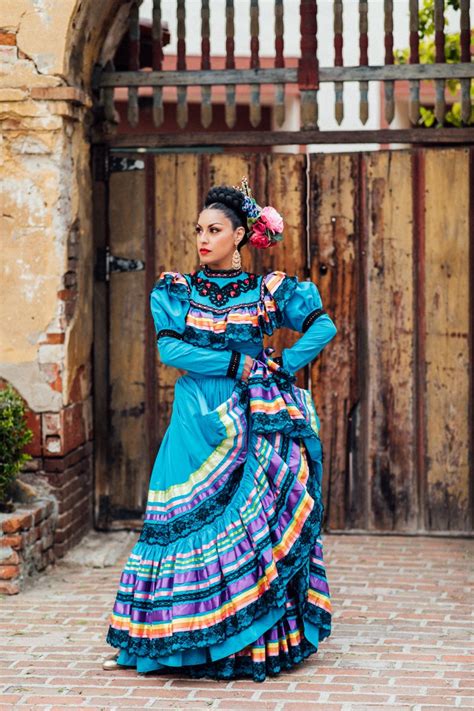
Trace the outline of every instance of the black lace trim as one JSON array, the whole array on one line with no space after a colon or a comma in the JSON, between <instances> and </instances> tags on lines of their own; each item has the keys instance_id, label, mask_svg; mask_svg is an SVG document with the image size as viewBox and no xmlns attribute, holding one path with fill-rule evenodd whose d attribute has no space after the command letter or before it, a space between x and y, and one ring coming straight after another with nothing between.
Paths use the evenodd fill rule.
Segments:
<instances>
[{"instance_id":1,"label":"black lace trim","mask_svg":"<svg viewBox=\"0 0 474 711\"><path fill-rule=\"evenodd\" d=\"M168 336L176 338L182 340L184 336L180 333L172 329L161 329L157 332L156 339L157 340L164 336Z\"/></svg>"},{"instance_id":2,"label":"black lace trim","mask_svg":"<svg viewBox=\"0 0 474 711\"><path fill-rule=\"evenodd\" d=\"M188 674L192 678L200 678L205 677L217 679L250 678L257 682L265 681L266 676L276 676L282 671L290 669L299 664L310 655L319 651L303 634L299 645L289 645L288 652L279 651L278 656L268 656L264 662L255 662L248 657L236 655L230 655L216 661L182 667L182 673ZM325 611L318 608L320 614L309 615L305 613L304 617L309 619L320 628L320 641L329 636L331 627L331 615ZM298 626L300 630L305 626L300 606L298 612ZM293 583L299 574L290 580L288 587L294 587Z\"/></svg>"},{"instance_id":3,"label":"black lace trim","mask_svg":"<svg viewBox=\"0 0 474 711\"><path fill-rule=\"evenodd\" d=\"M314 499L314 505L302 528L300 535L287 555L276 563L278 574L269 587L258 599L243 609L236 612L233 616L204 629L190 632L177 632L170 637L150 639L146 637L141 638L131 637L127 630L116 630L110 624L106 640L112 647L124 647L132 654L154 658L192 647L203 647L223 641L247 628L271 607L280 607L285 604L287 597L286 585L296 575L300 574L299 593L299 603L301 615L308 614L309 618L319 624L316 620L323 621L326 632L325 636L329 636L331 616L318 608L308 605L306 594L309 572L309 557L311 549L315 546L321 532L321 523L324 509L313 465L308 453L308 460L311 471L307 486L308 492ZM264 540L256 550L257 556L262 554ZM285 501L285 493L281 491L277 501ZM269 520L269 531L272 526Z\"/></svg>"},{"instance_id":4,"label":"black lace trim","mask_svg":"<svg viewBox=\"0 0 474 711\"><path fill-rule=\"evenodd\" d=\"M201 505L192 509L189 513L182 515L164 524L145 521L138 542L167 545L188 534L197 531L205 524L212 523L218 516L222 515L232 499L237 489L242 476L244 464L240 464L229 477L227 481L214 496L205 499Z\"/></svg>"},{"instance_id":5,"label":"black lace trim","mask_svg":"<svg viewBox=\"0 0 474 711\"><path fill-rule=\"evenodd\" d=\"M251 559L248 563L226 576L225 581L221 581L213 586L205 589L200 593L196 591L175 595L170 599L166 600L160 599L159 606L164 607L168 605L179 604L215 595L222 591L232 581L251 571L255 564L255 560ZM287 474L281 485L280 491L273 510L267 521L269 532L275 527L287 500L289 491L294 482L294 475L289 468ZM145 610L153 609L153 603L135 602L133 596L133 592L128 593L118 593L116 598L122 602L133 604L136 609ZM209 518L206 514L209 507L205 511L201 512L203 505L197 511L200 527L205 523L211 523L216 517ZM157 532L148 530L146 539L146 543L153 542L161 543L161 538L149 540ZM308 480L308 492L314 499L316 496L316 490ZM235 492L235 487L233 492L229 493L225 508L231 504L232 497ZM158 524L144 523L147 529L160 528ZM271 545L271 537L267 535L264 542L265 547ZM221 499L216 504L216 496L210 500L211 508L213 502L217 508ZM263 553L263 542L258 548L259 555ZM285 456L289 453L285 442ZM221 515L223 510L219 510L217 515ZM279 455L284 459L283 452ZM191 531L186 530L183 535ZM315 481L313 476L311 482Z\"/></svg>"},{"instance_id":6,"label":"black lace trim","mask_svg":"<svg viewBox=\"0 0 474 711\"><path fill-rule=\"evenodd\" d=\"M250 273L242 279L237 279L221 286L205 277L199 276L199 272L194 272L190 274L192 287L195 287L199 294L208 298L215 306L221 306L227 303L231 299L256 288L258 284L258 275ZM217 277L217 274L212 275Z\"/></svg>"},{"instance_id":7,"label":"black lace trim","mask_svg":"<svg viewBox=\"0 0 474 711\"><path fill-rule=\"evenodd\" d=\"M210 627L190 632L177 632L169 637L151 639L130 637L128 630L118 630L109 625L106 642L114 647L122 647L127 649L129 653L154 658L194 647L202 647L222 642L252 625L257 618L267 612L269 608L284 606L287 598L286 586L289 581L307 561L310 551L320 534L323 504L316 500L313 508L304 525L299 537L285 558L276 562L278 574L269 587L258 599L233 615Z\"/></svg>"},{"instance_id":8,"label":"black lace trim","mask_svg":"<svg viewBox=\"0 0 474 711\"><path fill-rule=\"evenodd\" d=\"M202 265L202 270L206 276L217 277L235 277L240 275L243 273L242 268L217 269L215 270L207 265Z\"/></svg>"},{"instance_id":9,"label":"black lace trim","mask_svg":"<svg viewBox=\"0 0 474 711\"><path fill-rule=\"evenodd\" d=\"M323 308L318 308L307 315L304 320L302 326L302 332L306 332L313 322L326 312Z\"/></svg>"},{"instance_id":10,"label":"black lace trim","mask_svg":"<svg viewBox=\"0 0 474 711\"><path fill-rule=\"evenodd\" d=\"M231 378L236 378L240 363L241 359L241 353L233 349L226 375Z\"/></svg>"}]
</instances>

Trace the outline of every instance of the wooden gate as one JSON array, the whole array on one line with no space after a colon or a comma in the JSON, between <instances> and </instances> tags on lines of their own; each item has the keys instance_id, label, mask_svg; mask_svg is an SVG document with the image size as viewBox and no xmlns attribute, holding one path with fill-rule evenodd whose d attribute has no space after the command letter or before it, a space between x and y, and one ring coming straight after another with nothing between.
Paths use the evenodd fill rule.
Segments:
<instances>
[{"instance_id":1,"label":"wooden gate","mask_svg":"<svg viewBox=\"0 0 474 711\"><path fill-rule=\"evenodd\" d=\"M260 202L274 205L285 216L285 240L274 252L246 251L245 270L281 269L317 283L325 306L338 327L338 334L310 368L299 374L299 384L311 388L320 414L324 452L326 528L396 531L469 530L472 510L469 477L469 308L469 258L469 235L472 225L473 148L421 149L340 154L217 154L191 152L103 156L96 147L96 211L97 237L95 365L96 480L96 516L99 527L137 524L144 509L152 463L169 419L176 372L159 363L148 301L149 291L162 269L189 271L198 265L193 227L209 185L226 182L234 185L246 174ZM282 329L271 342L278 349L293 342L298 335Z\"/></svg>"}]
</instances>

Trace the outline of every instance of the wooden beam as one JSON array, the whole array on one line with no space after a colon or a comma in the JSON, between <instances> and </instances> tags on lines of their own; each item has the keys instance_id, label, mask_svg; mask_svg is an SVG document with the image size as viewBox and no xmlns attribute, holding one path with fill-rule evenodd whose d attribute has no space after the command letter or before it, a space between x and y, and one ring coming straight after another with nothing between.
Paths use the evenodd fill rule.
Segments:
<instances>
[{"instance_id":1,"label":"wooden beam","mask_svg":"<svg viewBox=\"0 0 474 711\"><path fill-rule=\"evenodd\" d=\"M297 83L298 68L261 68L257 69L212 70L212 72L199 70L179 71L145 71L115 72L105 71L99 76L96 88L105 87L154 86L154 85L167 86L246 84ZM352 66L319 68L319 82L348 81L372 81L417 79L424 80L440 78L474 78L474 63L448 63L439 65L417 64L377 66Z\"/></svg>"},{"instance_id":2,"label":"wooden beam","mask_svg":"<svg viewBox=\"0 0 474 711\"><path fill-rule=\"evenodd\" d=\"M111 138L109 145L113 147L131 147L144 148L202 146L262 146L361 143L399 143L432 145L449 144L474 144L474 130L470 128L442 128L438 129L392 129L349 131L237 131L161 133L129 135L117 135Z\"/></svg>"}]
</instances>

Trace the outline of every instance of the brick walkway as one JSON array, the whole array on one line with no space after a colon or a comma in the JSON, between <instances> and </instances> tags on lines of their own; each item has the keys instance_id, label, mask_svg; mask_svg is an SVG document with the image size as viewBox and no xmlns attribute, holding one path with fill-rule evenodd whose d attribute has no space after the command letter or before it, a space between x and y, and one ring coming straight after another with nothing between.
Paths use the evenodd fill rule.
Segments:
<instances>
[{"instance_id":1,"label":"brick walkway","mask_svg":"<svg viewBox=\"0 0 474 711\"><path fill-rule=\"evenodd\" d=\"M0 601L0 617L3 628L0 655L0 711L15 709L134 709L193 709L299 711L320 708L325 711L362 711L393 707L399 710L423 711L473 707L474 678L469 646L472 639L472 603L469 597L469 572L472 568L473 542L461 539L352 536L329 536L324 539L335 612L333 636L321 645L320 652L291 672L259 684L252 681L214 682L156 675L140 676L131 670L108 672L101 670L101 659L113 651L103 640L121 566L98 569L62 563L38 581L33 589Z\"/></svg>"}]
</instances>

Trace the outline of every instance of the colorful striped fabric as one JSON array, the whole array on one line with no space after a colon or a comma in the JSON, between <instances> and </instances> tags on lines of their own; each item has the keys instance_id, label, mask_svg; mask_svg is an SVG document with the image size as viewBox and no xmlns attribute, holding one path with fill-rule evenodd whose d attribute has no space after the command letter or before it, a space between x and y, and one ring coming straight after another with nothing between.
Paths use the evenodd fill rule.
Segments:
<instances>
[{"instance_id":1,"label":"colorful striped fabric","mask_svg":"<svg viewBox=\"0 0 474 711\"><path fill-rule=\"evenodd\" d=\"M324 566L321 536L322 503L321 498L322 452L319 431L319 420L309 391L297 387L294 380L269 356L269 350L262 350L247 381L188 373L177 380L171 420L153 465L143 529L122 571L106 641L120 649L119 664L136 668L138 672L158 671L183 673L193 677L233 678L241 676L260 681L298 663L318 649L319 642L331 633L331 602ZM276 272L274 288L282 287Z\"/></svg>"},{"instance_id":2,"label":"colorful striped fabric","mask_svg":"<svg viewBox=\"0 0 474 711\"><path fill-rule=\"evenodd\" d=\"M227 399L197 419L195 411L187 427L194 440L202 443L204 430L210 444L208 454L184 481L150 490L143 531L122 573L107 641L126 649L128 655L151 658L161 667L172 666L177 655L188 671L214 673L223 668L222 658L237 654L231 663L233 671L252 660L252 674L259 678L265 670L274 671L317 649L317 643L329 633L330 601L318 540L322 511L320 496L320 462L309 457L305 441L311 439L320 447L314 407L305 392L290 383L278 382L278 365L273 368L258 360L247 384L237 383ZM173 411L171 429L184 427L179 407ZM204 385L199 379L183 376L197 389ZM312 632L302 645L301 638L306 624ZM250 629L255 639L246 645ZM288 584L296 588L292 594L288 590ZM299 606L293 599L298 592Z\"/></svg>"}]
</instances>

